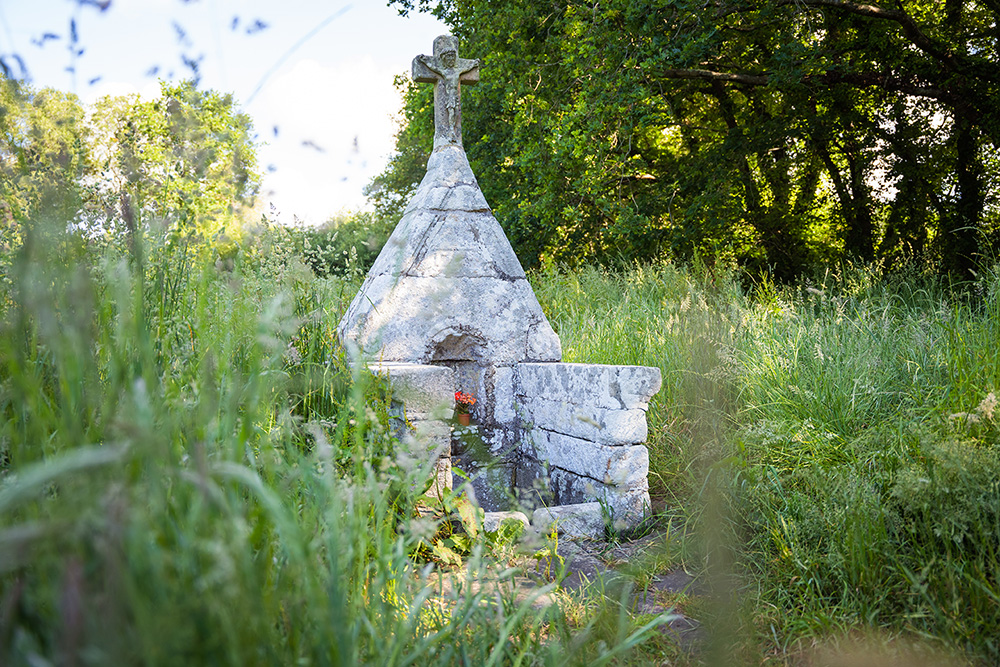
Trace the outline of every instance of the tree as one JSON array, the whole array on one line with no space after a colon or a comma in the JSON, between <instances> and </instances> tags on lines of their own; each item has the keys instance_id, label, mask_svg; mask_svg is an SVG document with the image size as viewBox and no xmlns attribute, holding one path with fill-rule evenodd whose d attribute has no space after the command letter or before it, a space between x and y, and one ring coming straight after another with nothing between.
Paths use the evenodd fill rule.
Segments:
<instances>
[{"instance_id":1,"label":"tree","mask_svg":"<svg viewBox=\"0 0 1000 667\"><path fill-rule=\"evenodd\" d=\"M89 133L85 121L85 113L76 96L49 89L35 91L28 85L0 76L0 229L7 244L20 242L23 225L43 216L69 223L75 219L84 196L80 181L92 166L88 146Z\"/></svg>"},{"instance_id":2,"label":"tree","mask_svg":"<svg viewBox=\"0 0 1000 667\"><path fill-rule=\"evenodd\" d=\"M1000 74L996 4L949 0L941 5L923 0L889 8L838 0L716 0L707 4L676 0L582 2L575 1L396 0L402 10L432 10L452 26L468 55L483 59L483 83L467 97L465 144L498 215L523 259L641 257L667 250L681 256L732 257L748 266L789 278L817 263L844 255L860 259L930 257L960 277L996 242L996 161L989 157L1000 138ZM412 105L405 110L411 122L427 122Z\"/></svg>"},{"instance_id":3,"label":"tree","mask_svg":"<svg viewBox=\"0 0 1000 667\"><path fill-rule=\"evenodd\" d=\"M91 221L112 230L122 227L129 236L142 226L164 229L169 238L207 241L239 234L245 208L251 206L260 184L251 120L238 110L231 95L196 89L191 81L178 84L161 83L161 98L145 102L135 96L102 98L95 106L93 122L97 153L101 161L101 170L94 187L95 205L91 207Z\"/></svg>"}]
</instances>

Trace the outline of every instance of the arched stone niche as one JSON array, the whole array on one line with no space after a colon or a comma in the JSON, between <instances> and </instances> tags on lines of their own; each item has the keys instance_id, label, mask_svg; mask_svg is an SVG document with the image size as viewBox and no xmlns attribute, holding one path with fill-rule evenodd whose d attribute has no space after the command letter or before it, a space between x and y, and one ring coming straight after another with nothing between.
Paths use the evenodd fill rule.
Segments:
<instances>
[{"instance_id":1,"label":"arched stone niche","mask_svg":"<svg viewBox=\"0 0 1000 667\"><path fill-rule=\"evenodd\" d=\"M452 441L452 465L468 477L479 502L488 511L510 508L516 474L517 442L517 417L513 407L514 393L512 365L498 365L489 359L487 338L477 329L470 327L447 327L435 333L429 341L427 359L430 365L448 367L453 373L455 390L474 396L477 402L471 407L472 422L469 427L455 426Z\"/></svg>"}]
</instances>

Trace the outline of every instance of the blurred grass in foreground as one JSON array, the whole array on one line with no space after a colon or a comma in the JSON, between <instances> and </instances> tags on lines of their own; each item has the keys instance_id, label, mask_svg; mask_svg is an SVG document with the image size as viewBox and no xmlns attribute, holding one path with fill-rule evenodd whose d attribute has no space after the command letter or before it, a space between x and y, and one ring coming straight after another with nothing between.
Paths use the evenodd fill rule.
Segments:
<instances>
[{"instance_id":1,"label":"blurred grass in foreground","mask_svg":"<svg viewBox=\"0 0 1000 667\"><path fill-rule=\"evenodd\" d=\"M475 594L468 584L443 593L427 586L428 565L412 557L438 526L415 511L415 504L431 475L430 462L412 458L386 430L387 389L363 373L353 375L334 339L335 326L357 286L335 278L317 279L290 247L282 229L263 230L222 263L179 245L136 236L143 245L126 249L91 243L59 226L36 223L23 227L23 245L4 247L0 260L0 554L0 664L102 664L604 664L649 634L623 614L610 624L567 618L557 605L541 611L485 586ZM463 565L470 583L487 574L482 541Z\"/></svg>"},{"instance_id":2,"label":"blurred grass in foreground","mask_svg":"<svg viewBox=\"0 0 1000 667\"><path fill-rule=\"evenodd\" d=\"M931 665L940 646L986 664L997 662L1000 615L997 557L1000 527L997 388L1000 378L1000 275L986 270L977 284L954 290L922 275L879 277L873 270L850 268L793 286L740 285L738 275L662 264L623 270L550 271L532 276L539 298L563 340L566 361L658 365L665 385L650 407L651 483L670 520L666 552L630 566L640 582L678 562L700 573L730 605L678 598L717 638L701 656L680 656L665 637L642 643L658 619L632 615L613 599L585 595L542 610L471 582L498 573L488 544L480 540L462 566L470 581L445 593L428 587L421 546L439 525L419 515L415 504L432 471L387 433L387 388L350 370L334 337L335 326L358 284L335 277L317 278L287 230L264 227L220 261L180 244L142 237L139 248L96 243L39 222L26 228L21 244L0 247L0 646L3 664L564 664L733 663L824 664L811 647L863 646L862 655L910 656L908 644Z\"/></svg>"}]
</instances>

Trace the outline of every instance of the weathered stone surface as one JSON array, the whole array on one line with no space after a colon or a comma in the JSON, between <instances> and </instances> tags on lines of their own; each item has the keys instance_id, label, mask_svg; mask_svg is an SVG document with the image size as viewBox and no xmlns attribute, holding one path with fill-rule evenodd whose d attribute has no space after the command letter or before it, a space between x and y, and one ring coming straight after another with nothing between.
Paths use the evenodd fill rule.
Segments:
<instances>
[{"instance_id":1,"label":"weathered stone surface","mask_svg":"<svg viewBox=\"0 0 1000 667\"><path fill-rule=\"evenodd\" d=\"M598 539L603 537L605 524L600 505L597 501L577 504L565 504L557 506L536 509L532 516L532 526L537 530L543 533L548 532L554 523L558 534L571 538L585 538Z\"/></svg>"},{"instance_id":2,"label":"weathered stone surface","mask_svg":"<svg viewBox=\"0 0 1000 667\"><path fill-rule=\"evenodd\" d=\"M431 212L450 212L457 211L475 214L481 212L488 216L490 209L483 194L477 185L467 184L458 184L449 186L433 181L426 186L417 189L406 210L414 212L426 211Z\"/></svg>"},{"instance_id":3,"label":"weathered stone surface","mask_svg":"<svg viewBox=\"0 0 1000 667\"><path fill-rule=\"evenodd\" d=\"M644 479L630 487L619 487L611 486L556 468L549 468L550 483L560 503L565 504L582 502L598 499L602 500L611 511L613 520L624 522L626 526L636 525L648 512L650 504L648 489L648 480Z\"/></svg>"},{"instance_id":4,"label":"weathered stone surface","mask_svg":"<svg viewBox=\"0 0 1000 667\"><path fill-rule=\"evenodd\" d=\"M493 419L496 423L513 425L517 417L514 407L515 401L515 369L510 366L496 366L491 368L491 376L488 380L492 385L493 393L492 397L493 403Z\"/></svg>"},{"instance_id":5,"label":"weathered stone surface","mask_svg":"<svg viewBox=\"0 0 1000 667\"><path fill-rule=\"evenodd\" d=\"M460 278L406 277L378 276L366 281L367 293L359 293L341 324L343 335L355 340L366 353L386 360L425 363L455 359L456 355L440 356L438 350L459 348L458 341L465 341L461 348L465 359L476 359L497 365L510 365L534 357L558 358L561 354L559 340L545 319L526 280L508 281L498 278ZM363 319L358 311L361 297L367 305L369 298L375 307L366 310Z\"/></svg>"},{"instance_id":6,"label":"weathered stone surface","mask_svg":"<svg viewBox=\"0 0 1000 667\"><path fill-rule=\"evenodd\" d=\"M626 410L602 408L574 403L553 401L535 396L527 396L520 399L524 412L525 422L536 427L607 445L619 445L645 442L648 435L648 430L645 411L638 409Z\"/></svg>"},{"instance_id":7,"label":"weathered stone surface","mask_svg":"<svg viewBox=\"0 0 1000 667\"><path fill-rule=\"evenodd\" d=\"M524 278L524 272L508 243L501 237L502 231L489 212L445 211L417 210L405 216L390 237L370 271L370 275L466 277L499 277L509 279ZM473 186L461 186L469 190Z\"/></svg>"},{"instance_id":8,"label":"weathered stone surface","mask_svg":"<svg viewBox=\"0 0 1000 667\"><path fill-rule=\"evenodd\" d=\"M519 395L523 397L540 397L549 401L591 406L608 409L628 410L635 409L646 410L649 400L659 389L662 383L660 370L652 367L562 363L521 363L519 367Z\"/></svg>"},{"instance_id":9,"label":"weathered stone surface","mask_svg":"<svg viewBox=\"0 0 1000 667\"><path fill-rule=\"evenodd\" d=\"M519 462L516 480L519 490L529 505L533 499L544 499L559 505L573 504L598 500L604 502L611 511L613 521L623 521L625 527L635 526L649 513L650 503L647 478L640 479L628 486L611 486L582 475L526 458Z\"/></svg>"},{"instance_id":10,"label":"weathered stone surface","mask_svg":"<svg viewBox=\"0 0 1000 667\"><path fill-rule=\"evenodd\" d=\"M395 362L383 362L368 365L369 370L375 375L387 377L392 388L394 400L401 402L405 407L407 420L415 421L421 419L450 417L454 402L454 389L455 383L453 371L448 367Z\"/></svg>"},{"instance_id":11,"label":"weathered stone surface","mask_svg":"<svg viewBox=\"0 0 1000 667\"><path fill-rule=\"evenodd\" d=\"M424 451L437 452L441 455L450 456L451 448L451 425L447 422L436 420L427 420L413 423L412 433L418 444L424 447ZM414 447L413 451L422 451Z\"/></svg>"},{"instance_id":12,"label":"weathered stone surface","mask_svg":"<svg viewBox=\"0 0 1000 667\"><path fill-rule=\"evenodd\" d=\"M514 471L513 462L499 457L487 462L472 457L468 453L453 457L453 465L464 472L472 489L472 493L481 507L491 511L500 511L512 508L511 495L512 479Z\"/></svg>"},{"instance_id":13,"label":"weathered stone surface","mask_svg":"<svg viewBox=\"0 0 1000 667\"><path fill-rule=\"evenodd\" d=\"M612 487L633 487L647 478L649 466L648 449L643 445L621 446L616 447L604 446L590 441L534 428L528 435L522 448L530 453L531 457L555 467L578 474Z\"/></svg>"},{"instance_id":14,"label":"weathered stone surface","mask_svg":"<svg viewBox=\"0 0 1000 667\"><path fill-rule=\"evenodd\" d=\"M415 81L422 83L434 83L435 117L435 127L434 144L435 148L445 145L461 145L461 109L460 94L462 85L473 85L479 81L479 61L459 58L457 54L457 39L450 35L441 35L434 40L433 56L420 55L414 58L412 65L412 76Z\"/></svg>"},{"instance_id":15,"label":"weathered stone surface","mask_svg":"<svg viewBox=\"0 0 1000 667\"><path fill-rule=\"evenodd\" d=\"M517 511L499 511L497 512L485 512L483 522L483 530L488 533L498 531L502 523L506 521L516 521L521 523L526 529L531 527L527 516L523 512Z\"/></svg>"},{"instance_id":16,"label":"weathered stone surface","mask_svg":"<svg viewBox=\"0 0 1000 667\"><path fill-rule=\"evenodd\" d=\"M437 355L439 346L449 346L449 339L468 339L463 359L508 366L523 361L555 361L562 357L559 340L544 316L504 233L486 205L462 148L447 145L432 152L425 177L337 329L342 339L354 341L369 358L418 363L438 362L461 357Z\"/></svg>"},{"instance_id":17,"label":"weathered stone surface","mask_svg":"<svg viewBox=\"0 0 1000 667\"><path fill-rule=\"evenodd\" d=\"M478 187L478 182L463 150L458 147L444 147L433 151L428 160L426 174L433 174L433 182L440 186L451 187L462 185L472 185Z\"/></svg>"},{"instance_id":18,"label":"weathered stone surface","mask_svg":"<svg viewBox=\"0 0 1000 667\"><path fill-rule=\"evenodd\" d=\"M559 504L548 476L548 466L533 458L523 455L517 462L514 485L518 506L527 510L545 506L551 506Z\"/></svg>"},{"instance_id":19,"label":"weathered stone surface","mask_svg":"<svg viewBox=\"0 0 1000 667\"><path fill-rule=\"evenodd\" d=\"M426 494L431 497L440 498L445 489L453 489L452 467L450 455L438 459L435 465L434 479Z\"/></svg>"}]
</instances>

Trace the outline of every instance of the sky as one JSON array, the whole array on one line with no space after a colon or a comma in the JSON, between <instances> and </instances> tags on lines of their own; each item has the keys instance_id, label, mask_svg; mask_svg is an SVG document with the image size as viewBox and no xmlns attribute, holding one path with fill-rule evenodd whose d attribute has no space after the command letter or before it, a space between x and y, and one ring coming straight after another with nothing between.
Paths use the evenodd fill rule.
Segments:
<instances>
[{"instance_id":1,"label":"sky","mask_svg":"<svg viewBox=\"0 0 1000 667\"><path fill-rule=\"evenodd\" d=\"M191 62L196 62L201 87L232 93L253 120L261 145L257 151L264 174L260 197L265 211L272 203L281 221L319 224L337 214L367 207L362 188L383 169L393 150L402 99L392 83L395 75L408 74L413 56L431 53L433 39L448 29L430 15L416 13L404 19L383 0L103 0L0 0L0 58L17 71L13 53L21 57L30 81L37 88L49 86L77 94L86 105L105 95L136 93L152 98L159 92L158 79L178 80L192 76ZM71 49L71 22L76 26L77 49Z\"/></svg>"}]
</instances>

